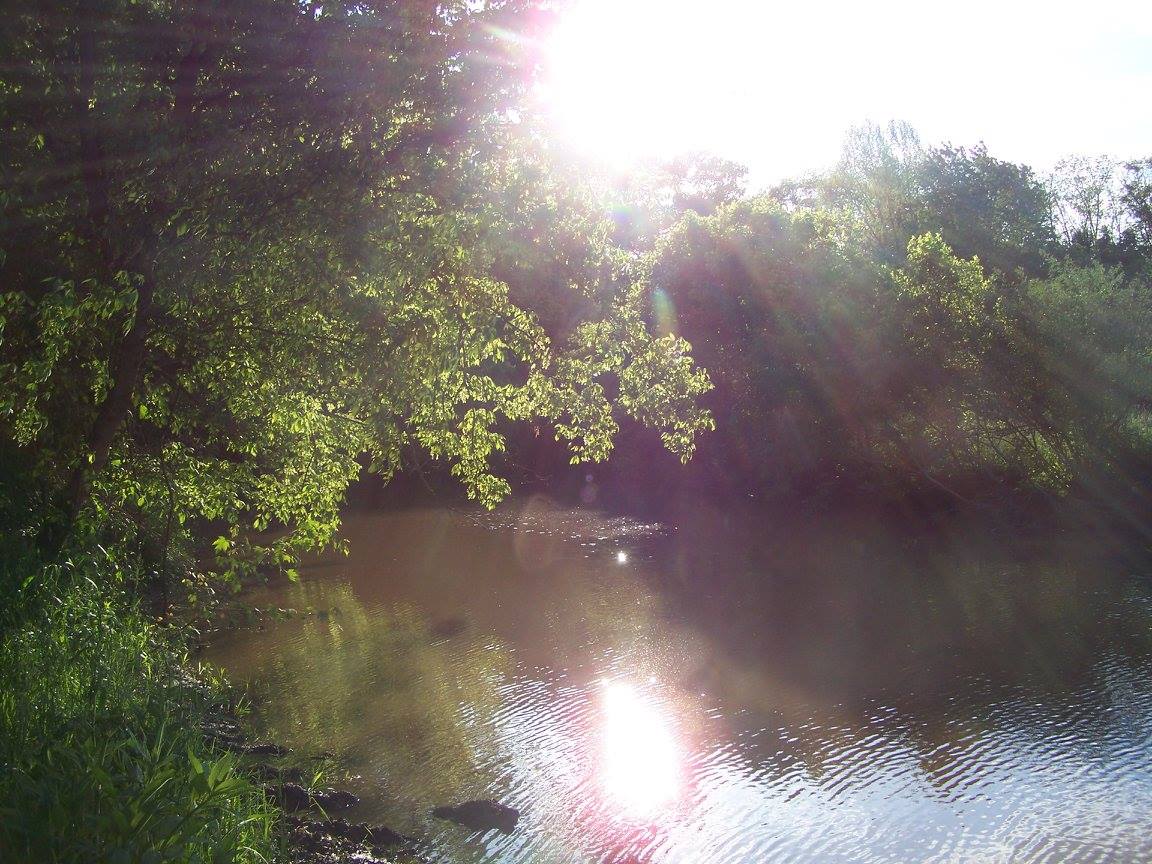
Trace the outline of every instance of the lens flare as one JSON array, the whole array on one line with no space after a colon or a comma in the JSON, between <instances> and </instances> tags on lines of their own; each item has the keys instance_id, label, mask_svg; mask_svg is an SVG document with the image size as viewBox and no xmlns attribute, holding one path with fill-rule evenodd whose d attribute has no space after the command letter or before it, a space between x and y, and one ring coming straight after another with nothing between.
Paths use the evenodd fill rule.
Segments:
<instances>
[{"instance_id":1,"label":"lens flare","mask_svg":"<svg viewBox=\"0 0 1152 864\"><path fill-rule=\"evenodd\" d=\"M652 292L651 301L657 331L661 336L668 335L674 335L679 332L674 301L664 289L657 288Z\"/></svg>"}]
</instances>

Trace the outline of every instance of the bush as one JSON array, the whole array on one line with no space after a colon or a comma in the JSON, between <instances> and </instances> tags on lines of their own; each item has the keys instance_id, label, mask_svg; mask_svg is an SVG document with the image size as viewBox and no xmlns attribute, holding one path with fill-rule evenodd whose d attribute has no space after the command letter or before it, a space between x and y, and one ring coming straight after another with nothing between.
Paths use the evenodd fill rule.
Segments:
<instances>
[{"instance_id":1,"label":"bush","mask_svg":"<svg viewBox=\"0 0 1152 864\"><path fill-rule=\"evenodd\" d=\"M180 637L170 630L152 623L117 590L104 587L120 581L107 565L92 560L69 575L60 568L45 568L36 575L50 597L0 641L0 862L257 862L269 860L273 843L274 816L260 789L237 770L236 757L209 749L199 732L202 720L222 691L220 682L189 673Z\"/></svg>"}]
</instances>

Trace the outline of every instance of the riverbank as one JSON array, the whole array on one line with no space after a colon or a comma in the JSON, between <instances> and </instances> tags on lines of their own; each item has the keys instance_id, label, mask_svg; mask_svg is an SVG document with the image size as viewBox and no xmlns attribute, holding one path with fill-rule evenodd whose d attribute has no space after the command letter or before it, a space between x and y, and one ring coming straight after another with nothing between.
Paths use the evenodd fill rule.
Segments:
<instances>
[{"instance_id":1,"label":"riverbank","mask_svg":"<svg viewBox=\"0 0 1152 864\"><path fill-rule=\"evenodd\" d=\"M348 823L332 816L357 800L347 792L311 788L324 774L322 759L294 756L278 744L248 740L234 693L221 676L190 660L188 644L197 631L189 626L150 619L125 588L125 573L111 562L94 555L81 564L42 568L37 574L40 590L26 617L0 637L0 860L18 862L168 861L256 864L271 862L397 861L383 851L405 840L386 828Z\"/></svg>"},{"instance_id":2,"label":"riverbank","mask_svg":"<svg viewBox=\"0 0 1152 864\"><path fill-rule=\"evenodd\" d=\"M191 659L202 630L178 616L157 620L146 613L123 569L97 550L78 563L40 568L23 586L36 596L13 589L0 642L0 860L18 862L153 861L313 864L390 864L422 860L417 842L381 825L346 820L341 815L359 803L355 794L326 784L333 767L329 753L295 753L277 742L252 738L245 722L247 705L219 674Z\"/></svg>"}]
</instances>

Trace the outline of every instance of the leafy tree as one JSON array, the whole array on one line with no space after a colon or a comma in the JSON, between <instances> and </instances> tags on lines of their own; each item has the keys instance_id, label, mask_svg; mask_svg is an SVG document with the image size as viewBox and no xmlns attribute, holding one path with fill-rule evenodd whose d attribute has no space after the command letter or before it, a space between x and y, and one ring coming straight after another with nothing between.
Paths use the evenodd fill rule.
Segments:
<instances>
[{"instance_id":1,"label":"leafy tree","mask_svg":"<svg viewBox=\"0 0 1152 864\"><path fill-rule=\"evenodd\" d=\"M1120 200L1124 210L1124 225L1119 237L1119 262L1130 276L1134 275L1147 279L1152 271L1152 159L1130 161L1125 164Z\"/></svg>"},{"instance_id":2,"label":"leafy tree","mask_svg":"<svg viewBox=\"0 0 1152 864\"><path fill-rule=\"evenodd\" d=\"M719 433L704 452L735 487L769 485L781 489L837 477L845 464L859 459L872 415L891 369L884 354L878 289L886 271L861 250L852 220L824 211L803 210L791 214L769 197L734 203L706 219L690 214L659 243L653 263L652 286L667 296L673 326L688 339L717 385L708 402L717 417Z\"/></svg>"},{"instance_id":3,"label":"leafy tree","mask_svg":"<svg viewBox=\"0 0 1152 864\"><path fill-rule=\"evenodd\" d=\"M893 274L901 336L898 344L903 357L901 384L889 423L899 431L899 448L890 455L939 485L939 477L985 475L991 480L1027 478L1040 483L1059 486L1067 481L1065 466L1029 413L1028 381L1014 362L1020 339L996 282L987 275L978 258L960 259L939 234L926 234L910 240L906 264Z\"/></svg>"},{"instance_id":4,"label":"leafy tree","mask_svg":"<svg viewBox=\"0 0 1152 864\"><path fill-rule=\"evenodd\" d=\"M1152 245L1152 209L1150 205L1149 163L1138 161L1124 163L1106 156L1092 158L1080 156L1061 160L1048 181L1054 204L1054 220L1059 230L1061 245L1060 254L1082 266L1098 263L1108 266L1122 266L1129 276L1145 274Z\"/></svg>"},{"instance_id":5,"label":"leafy tree","mask_svg":"<svg viewBox=\"0 0 1152 864\"><path fill-rule=\"evenodd\" d=\"M741 164L704 152L688 152L670 159L647 162L625 173L601 172L594 184L599 200L610 212L613 223L613 241L622 248L638 252L650 251L661 233L668 230L688 211L708 216L724 205L743 197L747 180L747 168Z\"/></svg>"},{"instance_id":6,"label":"leafy tree","mask_svg":"<svg viewBox=\"0 0 1152 864\"><path fill-rule=\"evenodd\" d=\"M723 490L813 491L839 482L932 487L963 498L1024 484L1062 490L1092 465L1084 445L1093 440L1121 442L1110 430L1142 423L1143 341L1138 283L1099 286L1106 302L1077 319L1068 312L1081 302L1034 281L1027 291L1005 291L1005 275L987 270L979 258L961 258L939 233L913 236L899 267L886 267L884 253L857 232L857 214L800 207L787 210L770 197L731 204L706 219L691 214L662 238L653 257L651 285L665 301L666 315L657 323L687 337L717 385L707 398L720 429L701 455ZM1056 364L1077 355L1063 344L1095 345L1097 330L1110 340L1079 362L1086 391L1078 398ZM1123 325L1108 310L1122 308L1129 317ZM1115 371L1124 356L1125 377Z\"/></svg>"},{"instance_id":7,"label":"leafy tree","mask_svg":"<svg viewBox=\"0 0 1152 864\"><path fill-rule=\"evenodd\" d=\"M920 230L919 213L920 190L918 173L927 155L918 135L908 123L894 121L883 127L869 123L851 130L846 138L839 163L827 177L818 179L808 202L810 206L826 206L847 211L855 221L860 237L874 248L887 262L894 263L902 258L908 238Z\"/></svg>"},{"instance_id":8,"label":"leafy tree","mask_svg":"<svg viewBox=\"0 0 1152 864\"><path fill-rule=\"evenodd\" d=\"M747 168L733 161L703 153L695 153L674 159L664 168L668 184L672 188L671 205L674 211L684 211L691 210L701 215L710 215L723 205L738 200L745 192L747 180Z\"/></svg>"},{"instance_id":9,"label":"leafy tree","mask_svg":"<svg viewBox=\"0 0 1152 864\"><path fill-rule=\"evenodd\" d=\"M0 85L0 143L5 153L0 365L0 439L23 467L22 490L47 489L30 533L50 555L77 527L90 530L120 521L168 542L185 525L218 526L217 550L236 561L290 561L298 550L331 540L344 490L364 457L387 478L410 447L448 461L471 495L490 504L509 489L488 467L510 421L551 422L577 458L600 459L609 454L617 409L659 429L667 445L686 459L708 419L692 402L708 385L678 338L655 338L642 326L644 294L594 235L572 252L568 268L582 272L575 289L598 294L593 316L555 343L531 308L514 303L506 282L515 235L490 184L521 185L523 201L548 186L515 161L519 137L509 113L532 75L531 34L544 20L530 2L451 3L197 0L176 3L77 0L62 4L33 4L5 19L0 37L8 61ZM250 532L278 525L291 529L266 548L250 546Z\"/></svg>"},{"instance_id":10,"label":"leafy tree","mask_svg":"<svg viewBox=\"0 0 1152 864\"><path fill-rule=\"evenodd\" d=\"M1052 193L1055 225L1061 242L1068 248L1080 244L1092 246L1101 241L1116 241L1124 230L1124 213L1118 161L1105 156L1092 158L1080 156L1067 158L1058 162L1048 184Z\"/></svg>"},{"instance_id":11,"label":"leafy tree","mask_svg":"<svg viewBox=\"0 0 1152 864\"><path fill-rule=\"evenodd\" d=\"M1040 367L1048 427L1058 432L1077 476L1099 473L1101 468L1130 468L1133 460L1145 460L1152 449L1148 410L1152 404L1152 290L1146 282L1128 277L1121 268L1094 263L1085 267L1066 261L1049 278L1028 283L1029 354Z\"/></svg>"},{"instance_id":12,"label":"leafy tree","mask_svg":"<svg viewBox=\"0 0 1152 864\"><path fill-rule=\"evenodd\" d=\"M1030 276L1042 275L1046 255L1051 251L1054 241L1048 192L1028 167L996 159L981 144L971 149L948 146L931 149L919 171L921 217L919 223L922 231L936 231L962 257L979 256L985 268L1016 280L1018 271Z\"/></svg>"}]
</instances>

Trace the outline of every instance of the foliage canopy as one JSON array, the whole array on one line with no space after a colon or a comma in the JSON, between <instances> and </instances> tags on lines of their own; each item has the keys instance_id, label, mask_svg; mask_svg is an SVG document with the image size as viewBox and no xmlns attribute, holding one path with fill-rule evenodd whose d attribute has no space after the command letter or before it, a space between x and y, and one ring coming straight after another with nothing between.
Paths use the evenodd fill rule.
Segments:
<instances>
[{"instance_id":1,"label":"foliage canopy","mask_svg":"<svg viewBox=\"0 0 1152 864\"><path fill-rule=\"evenodd\" d=\"M364 462L389 477L412 447L449 462L471 496L491 505L509 490L490 468L510 421L552 424L577 460L606 458L621 411L659 430L666 445L686 459L709 419L693 402L709 385L680 338L652 336L643 324L645 295L629 258L608 248L604 229L578 199L558 196L545 155L532 150L510 112L535 69L531 37L545 20L530 2L298 3L293 0L190 0L176 3L77 1L28 5L3 21L0 44L9 61L0 82L0 145L6 154L2 200L4 292L0 297L0 430L10 516L51 551L76 527L128 522L159 538L162 545L191 523L225 527L216 549L238 560L249 529L289 526L270 553L278 562L331 539L345 488ZM551 336L543 326L554 292L573 293L588 316ZM516 268L525 239L538 251Z\"/></svg>"}]
</instances>

